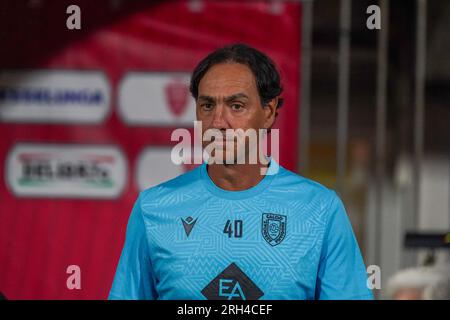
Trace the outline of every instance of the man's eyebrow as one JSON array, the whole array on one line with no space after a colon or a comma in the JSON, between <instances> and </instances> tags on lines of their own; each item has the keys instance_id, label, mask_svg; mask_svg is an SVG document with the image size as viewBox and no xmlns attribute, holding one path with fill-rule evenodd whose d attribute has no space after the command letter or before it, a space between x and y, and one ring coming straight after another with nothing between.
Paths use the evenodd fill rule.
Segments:
<instances>
[{"instance_id":1,"label":"man's eyebrow","mask_svg":"<svg viewBox=\"0 0 450 320\"><path fill-rule=\"evenodd\" d=\"M235 94L234 94L224 98L225 103L226 102L229 102L240 98L244 98L248 99L249 97L244 93L237 93ZM202 95L198 97L198 100L207 101L205 102L214 103L216 100L216 98L210 96Z\"/></svg>"},{"instance_id":2,"label":"man's eyebrow","mask_svg":"<svg viewBox=\"0 0 450 320\"><path fill-rule=\"evenodd\" d=\"M215 98L214 98L210 96L209 96L202 95L198 97L198 100L202 100L206 101L210 103L214 103L215 102Z\"/></svg>"},{"instance_id":3,"label":"man's eyebrow","mask_svg":"<svg viewBox=\"0 0 450 320\"><path fill-rule=\"evenodd\" d=\"M225 98L224 100L227 102L229 102L240 98L244 98L248 99L249 98L246 94L242 93L236 93L238 94L234 94Z\"/></svg>"}]
</instances>

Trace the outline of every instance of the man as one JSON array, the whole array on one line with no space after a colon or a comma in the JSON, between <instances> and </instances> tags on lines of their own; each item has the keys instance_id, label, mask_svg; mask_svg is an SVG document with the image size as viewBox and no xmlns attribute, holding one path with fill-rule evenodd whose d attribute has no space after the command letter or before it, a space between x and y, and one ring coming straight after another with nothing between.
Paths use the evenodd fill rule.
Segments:
<instances>
[{"instance_id":1,"label":"man","mask_svg":"<svg viewBox=\"0 0 450 320\"><path fill-rule=\"evenodd\" d=\"M132 210L127 229L126 240L109 297L111 299L222 299L227 300L248 299L371 299L372 295L366 284L367 275L363 261L343 204L334 191L285 169L272 158L268 164L260 158L256 163L249 163L249 152L254 150L246 137L243 144L227 144L230 140L226 134L222 139L213 140L217 148L209 155L217 162L203 165L172 180L141 192ZM193 73L190 88L197 105L197 120L202 121L202 129L225 133L232 129L271 129L282 103L280 77L272 61L264 54L248 46L240 44L225 47L212 53L199 63ZM220 163L226 156L245 146L245 163L237 164L238 157L234 156L232 163Z\"/></svg>"}]
</instances>

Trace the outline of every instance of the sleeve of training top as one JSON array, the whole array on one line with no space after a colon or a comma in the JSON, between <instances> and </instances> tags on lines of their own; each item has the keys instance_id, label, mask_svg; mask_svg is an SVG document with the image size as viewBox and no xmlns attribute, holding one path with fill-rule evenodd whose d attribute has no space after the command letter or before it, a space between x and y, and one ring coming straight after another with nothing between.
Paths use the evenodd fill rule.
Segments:
<instances>
[{"instance_id":1,"label":"sleeve of training top","mask_svg":"<svg viewBox=\"0 0 450 320\"><path fill-rule=\"evenodd\" d=\"M365 266L360 251L344 206L341 200L333 190L333 196L330 202L329 209L329 217L321 254L320 262L316 285L316 299L327 300L373 299L372 293L367 286L367 275Z\"/></svg>"},{"instance_id":2,"label":"sleeve of training top","mask_svg":"<svg viewBox=\"0 0 450 320\"><path fill-rule=\"evenodd\" d=\"M149 255L149 250L146 232L141 205L141 194L135 203L128 221L125 243L122 251L108 299L113 300L152 300L157 299L157 296L153 281L151 261Z\"/></svg>"}]
</instances>

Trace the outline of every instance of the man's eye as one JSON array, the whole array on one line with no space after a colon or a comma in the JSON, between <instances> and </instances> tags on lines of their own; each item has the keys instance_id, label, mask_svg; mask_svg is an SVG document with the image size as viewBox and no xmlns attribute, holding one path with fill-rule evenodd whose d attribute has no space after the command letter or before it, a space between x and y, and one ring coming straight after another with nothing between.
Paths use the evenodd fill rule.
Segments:
<instances>
[{"instance_id":1,"label":"man's eye","mask_svg":"<svg viewBox=\"0 0 450 320\"><path fill-rule=\"evenodd\" d=\"M240 104L232 104L231 107L234 111L238 111L242 109L244 107Z\"/></svg>"},{"instance_id":2,"label":"man's eye","mask_svg":"<svg viewBox=\"0 0 450 320\"><path fill-rule=\"evenodd\" d=\"M207 110L211 110L212 108L212 104L203 104L201 105L202 109Z\"/></svg>"}]
</instances>

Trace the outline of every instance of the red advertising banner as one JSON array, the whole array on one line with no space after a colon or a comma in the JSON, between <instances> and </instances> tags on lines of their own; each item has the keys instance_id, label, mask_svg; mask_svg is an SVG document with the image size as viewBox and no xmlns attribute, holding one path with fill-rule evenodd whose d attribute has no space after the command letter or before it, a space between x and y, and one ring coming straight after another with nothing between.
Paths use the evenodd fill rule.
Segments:
<instances>
[{"instance_id":1,"label":"red advertising banner","mask_svg":"<svg viewBox=\"0 0 450 320\"><path fill-rule=\"evenodd\" d=\"M195 104L188 90L190 72L200 60L212 50L233 42L243 42L255 47L272 57L280 69L284 88L285 105L281 109L276 125L280 130L280 164L293 171L296 165L299 99L300 33L301 4L292 2L244 1L88 1L43 1L9 1L0 5L0 161L3 173L0 185L0 290L8 299L106 299L108 294L125 237L125 230L130 211L139 191L182 173L190 167L178 166L170 162L171 132L180 127L192 129L195 118ZM75 2L81 10L81 30L70 30L66 27L67 7ZM80 276L80 288L72 287L76 271Z\"/></svg>"}]
</instances>

